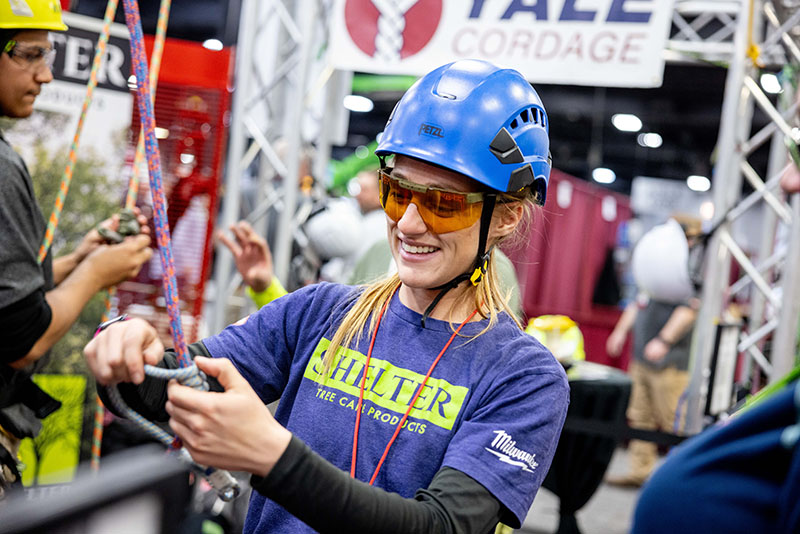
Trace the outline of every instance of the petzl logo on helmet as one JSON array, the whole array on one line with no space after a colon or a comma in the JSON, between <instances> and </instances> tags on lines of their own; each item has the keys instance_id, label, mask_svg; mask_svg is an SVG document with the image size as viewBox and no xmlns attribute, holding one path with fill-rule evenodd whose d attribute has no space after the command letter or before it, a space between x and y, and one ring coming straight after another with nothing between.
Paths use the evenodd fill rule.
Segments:
<instances>
[{"instance_id":1,"label":"petzl logo on helmet","mask_svg":"<svg viewBox=\"0 0 800 534\"><path fill-rule=\"evenodd\" d=\"M418 135L425 135L438 138L443 138L444 136L443 131L441 127L426 123L422 123L419 128Z\"/></svg>"},{"instance_id":2,"label":"petzl logo on helmet","mask_svg":"<svg viewBox=\"0 0 800 534\"><path fill-rule=\"evenodd\" d=\"M367 55L379 60L397 62L421 51L431 40L440 22L443 6L443 0L345 0L345 21L347 30L355 45Z\"/></svg>"}]
</instances>

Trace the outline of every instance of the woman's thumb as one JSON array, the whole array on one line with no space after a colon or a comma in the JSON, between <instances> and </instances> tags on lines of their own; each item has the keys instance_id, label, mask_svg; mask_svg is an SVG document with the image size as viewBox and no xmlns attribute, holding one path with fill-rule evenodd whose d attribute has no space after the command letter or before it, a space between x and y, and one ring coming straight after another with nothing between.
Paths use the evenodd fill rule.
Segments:
<instances>
[{"instance_id":1,"label":"woman's thumb","mask_svg":"<svg viewBox=\"0 0 800 534\"><path fill-rule=\"evenodd\" d=\"M215 378L226 391L244 380L233 365L231 361L225 358L210 358L198 356L194 360L200 370L204 372L209 376Z\"/></svg>"}]
</instances>

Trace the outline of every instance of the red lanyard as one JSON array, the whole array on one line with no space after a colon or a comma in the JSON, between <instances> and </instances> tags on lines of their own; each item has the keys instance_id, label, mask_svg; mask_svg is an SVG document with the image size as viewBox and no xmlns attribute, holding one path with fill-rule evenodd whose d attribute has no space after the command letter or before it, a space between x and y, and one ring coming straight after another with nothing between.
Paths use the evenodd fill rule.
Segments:
<instances>
[{"instance_id":1,"label":"red lanyard","mask_svg":"<svg viewBox=\"0 0 800 534\"><path fill-rule=\"evenodd\" d=\"M380 469L387 456L390 449L408 417L413 407L437 364L462 327L474 317L478 310L476 308L456 329L431 365L422 383L415 394L402 418L399 422L381 457L369 482L371 486L376 479ZM365 384L372 352L379 327L384 313L392 297L389 298L380 311L370 344L360 386L359 400L356 411L356 418L353 441L353 447L350 472L351 477L355 478L357 455L358 439Z\"/></svg>"}]
</instances>

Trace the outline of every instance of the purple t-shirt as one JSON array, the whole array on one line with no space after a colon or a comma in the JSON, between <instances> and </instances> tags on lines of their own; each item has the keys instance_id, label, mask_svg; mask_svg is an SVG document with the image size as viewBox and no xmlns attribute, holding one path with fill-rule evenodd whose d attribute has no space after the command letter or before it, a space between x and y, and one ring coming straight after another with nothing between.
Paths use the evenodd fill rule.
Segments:
<instances>
[{"instance_id":1,"label":"purple t-shirt","mask_svg":"<svg viewBox=\"0 0 800 534\"><path fill-rule=\"evenodd\" d=\"M466 324L439 361L383 464L374 485L410 498L417 489L427 487L437 471L445 466L460 470L483 485L512 512L521 525L550 465L566 414L569 398L567 380L561 365L537 340L521 331L510 317L503 313L496 327L470 341L470 337L482 331L487 321ZM229 357L265 403L282 397L275 418L311 448L338 467L349 472L359 387L372 332L367 332L348 350L342 350L327 374L323 373L322 358L337 325L358 296L358 288L324 283L304 288L277 300L216 336L203 341L213 357ZM421 315L405 307L395 294L380 324L367 376L359 435L356 477L368 482L385 448L429 368L454 331L450 323L429 318L422 329ZM264 497L253 492L244 532L312 532L307 526Z\"/></svg>"}]
</instances>

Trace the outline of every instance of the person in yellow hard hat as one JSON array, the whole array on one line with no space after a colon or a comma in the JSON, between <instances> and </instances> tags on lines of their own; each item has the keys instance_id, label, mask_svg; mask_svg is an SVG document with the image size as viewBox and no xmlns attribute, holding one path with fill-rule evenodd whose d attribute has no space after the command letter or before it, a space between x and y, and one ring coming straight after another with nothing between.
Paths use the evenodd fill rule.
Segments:
<instances>
[{"instance_id":1,"label":"person in yellow hard hat","mask_svg":"<svg viewBox=\"0 0 800 534\"><path fill-rule=\"evenodd\" d=\"M151 255L147 225L141 223L144 232L114 246L105 245L97 229L89 232L74 252L52 260L50 254L39 264L38 253L45 231L45 221L34 197L32 180L22 159L13 149L0 131L0 285L0 320L4 333L0 342L0 499L8 487L20 484L15 458L20 438L35 436L41 427L41 420L61 405L42 391L31 381L31 376L44 362L44 357L55 342L67 332L84 306L97 291L115 284L137 273L140 267ZM44 85L53 80L51 69L56 52L48 39L48 31L66 31L58 0L0 0L0 117L25 118L32 114L35 100ZM116 216L100 224L111 230L117 230L119 222Z\"/></svg>"},{"instance_id":2,"label":"person in yellow hard hat","mask_svg":"<svg viewBox=\"0 0 800 534\"><path fill-rule=\"evenodd\" d=\"M530 319L524 331L533 336L552 352L555 357L563 364L573 361L585 359L584 338L576 322L566 315L543 315Z\"/></svg>"},{"instance_id":3,"label":"person in yellow hard hat","mask_svg":"<svg viewBox=\"0 0 800 534\"><path fill-rule=\"evenodd\" d=\"M49 83L52 79L51 67L56 53L48 39L48 31L64 31L68 27L62 22L60 5L57 0L42 1L28 0L0 0L0 50L2 50L3 75L0 79L0 107L3 115L14 118L25 118L33 112L33 104L43 84Z\"/></svg>"}]
</instances>

